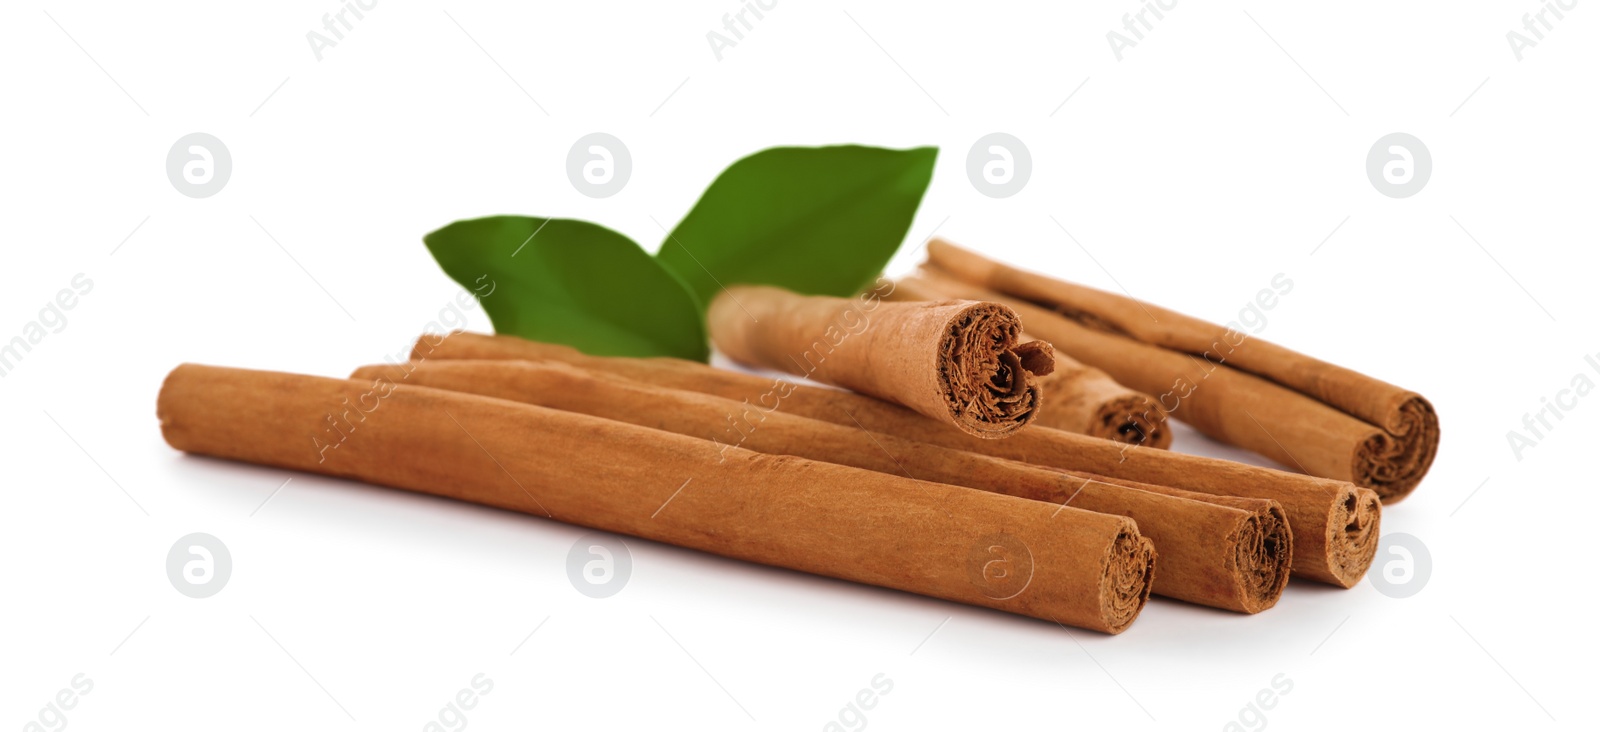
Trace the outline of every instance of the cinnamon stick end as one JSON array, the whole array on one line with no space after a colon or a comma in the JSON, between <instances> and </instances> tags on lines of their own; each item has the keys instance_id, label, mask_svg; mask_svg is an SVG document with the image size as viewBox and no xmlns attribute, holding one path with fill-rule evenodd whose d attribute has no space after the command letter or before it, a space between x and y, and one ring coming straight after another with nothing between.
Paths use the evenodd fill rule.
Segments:
<instances>
[{"instance_id":1,"label":"cinnamon stick end","mask_svg":"<svg viewBox=\"0 0 1600 732\"><path fill-rule=\"evenodd\" d=\"M1328 567L1332 584L1348 589L1359 583L1369 569L1377 551L1382 507L1379 496L1375 491L1355 486L1350 486L1336 498L1337 503L1329 513L1329 522L1327 527Z\"/></svg>"},{"instance_id":2,"label":"cinnamon stick end","mask_svg":"<svg viewBox=\"0 0 1600 732\"><path fill-rule=\"evenodd\" d=\"M1241 581L1240 589L1241 611L1254 614L1273 607L1279 600L1291 574L1292 554L1292 537L1287 517L1281 505L1272 502L1271 508L1253 513L1241 526L1235 547L1235 570Z\"/></svg>"},{"instance_id":3,"label":"cinnamon stick end","mask_svg":"<svg viewBox=\"0 0 1600 732\"><path fill-rule=\"evenodd\" d=\"M1148 600L1153 585L1157 554L1153 541L1130 526L1116 537L1107 556L1107 569L1102 579L1101 594L1104 624L1107 632L1114 635L1125 631L1140 613Z\"/></svg>"},{"instance_id":4,"label":"cinnamon stick end","mask_svg":"<svg viewBox=\"0 0 1600 732\"><path fill-rule=\"evenodd\" d=\"M1384 504L1391 504L1400 501L1412 492L1430 469L1436 455L1440 436L1438 416L1430 402L1421 396L1413 393L1408 395L1382 427L1383 432L1357 447L1352 468L1356 483L1376 491Z\"/></svg>"},{"instance_id":5,"label":"cinnamon stick end","mask_svg":"<svg viewBox=\"0 0 1600 732\"><path fill-rule=\"evenodd\" d=\"M1142 394L1130 392L1124 396L1104 402L1085 433L1118 442L1164 450L1171 446L1172 434L1166 423L1166 414L1149 398Z\"/></svg>"},{"instance_id":6,"label":"cinnamon stick end","mask_svg":"<svg viewBox=\"0 0 1600 732\"><path fill-rule=\"evenodd\" d=\"M938 374L949 412L957 427L972 435L989 439L1006 437L1035 420L1041 401L1041 389L1030 365L1043 369L1054 369L1053 352L1049 347L1020 343L1021 325L1016 313L1004 305L977 301L968 303L951 317L939 345Z\"/></svg>"}]
</instances>

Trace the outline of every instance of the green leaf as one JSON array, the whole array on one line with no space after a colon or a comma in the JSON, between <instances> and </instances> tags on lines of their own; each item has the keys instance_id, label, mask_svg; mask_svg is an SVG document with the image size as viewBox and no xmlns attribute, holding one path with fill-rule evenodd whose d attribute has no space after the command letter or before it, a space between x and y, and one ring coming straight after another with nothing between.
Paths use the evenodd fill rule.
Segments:
<instances>
[{"instance_id":1,"label":"green leaf","mask_svg":"<svg viewBox=\"0 0 1600 732\"><path fill-rule=\"evenodd\" d=\"M704 361L710 357L701 313L684 285L628 237L604 227L579 220L505 216L458 221L423 237L425 244L447 274L478 295L497 332L546 342L566 344L593 355L646 357L667 356Z\"/></svg>"},{"instance_id":2,"label":"green leaf","mask_svg":"<svg viewBox=\"0 0 1600 732\"><path fill-rule=\"evenodd\" d=\"M905 237L932 174L937 147L896 150L858 146L835 146L815 148L774 148L743 158L721 173L665 241L656 258L690 287L703 309L723 287L737 283L775 285L806 294L851 296L876 278Z\"/></svg>"}]
</instances>

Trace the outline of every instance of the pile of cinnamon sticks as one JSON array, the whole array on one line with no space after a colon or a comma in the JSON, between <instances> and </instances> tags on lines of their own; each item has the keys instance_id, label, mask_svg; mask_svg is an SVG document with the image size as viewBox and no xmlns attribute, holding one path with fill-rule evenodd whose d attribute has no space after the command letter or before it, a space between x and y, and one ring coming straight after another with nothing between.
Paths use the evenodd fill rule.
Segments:
<instances>
[{"instance_id":1,"label":"pile of cinnamon sticks","mask_svg":"<svg viewBox=\"0 0 1600 732\"><path fill-rule=\"evenodd\" d=\"M1231 383L1254 378L1252 409L1273 419L1303 419L1300 402L1267 408L1292 373L1321 388L1319 404L1369 428L1359 443L1354 428L1291 444L1328 469L1301 474L1170 452L1166 417L1189 418L1209 434L1255 446L1230 418L1235 393L1219 386L1214 397L1191 396L1176 410L1150 395L1162 361L1137 349L1177 350L1209 333L1176 315L1162 330L1128 326L1127 313L1070 289L1018 286L971 254L940 243L923 273L847 299L808 297L766 287L731 287L712 303L707 320L714 344L733 360L810 378L818 386L673 359L593 357L564 346L469 333L422 336L407 362L360 367L347 380L196 365L178 366L164 383L157 406L164 436L178 450L353 479L494 506L751 561L1008 611L1112 634L1129 628L1151 594L1242 613L1257 613L1275 605L1291 576L1347 588L1362 578L1376 551L1381 495L1404 495L1432 458L1438 427L1425 400L1374 392L1359 380L1307 375L1311 358L1273 367L1284 351L1263 343L1234 344ZM1329 456L1349 446L1349 471L1340 474ZM1114 357L1100 351L1106 338L1119 339ZM1349 404L1394 413L1341 411Z\"/></svg>"},{"instance_id":2,"label":"pile of cinnamon sticks","mask_svg":"<svg viewBox=\"0 0 1600 732\"><path fill-rule=\"evenodd\" d=\"M1375 490L1387 504L1403 499L1420 483L1436 456L1440 433L1434 407L1420 394L1236 331L1128 297L1054 279L996 262L938 239L928 245L928 260L917 275L900 281L899 297L913 299L975 298L1006 304L1020 314L1033 336L1050 341L1057 350L1102 370L1122 384L1157 396L1158 411L1187 422L1210 437L1245 448L1312 475L1347 481Z\"/></svg>"}]
</instances>

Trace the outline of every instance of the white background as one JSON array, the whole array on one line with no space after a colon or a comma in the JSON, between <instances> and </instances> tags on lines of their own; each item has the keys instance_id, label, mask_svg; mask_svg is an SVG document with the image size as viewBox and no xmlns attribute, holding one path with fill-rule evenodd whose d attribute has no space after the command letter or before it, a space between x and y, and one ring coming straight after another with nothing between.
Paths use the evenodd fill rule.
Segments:
<instances>
[{"instance_id":1,"label":"white background","mask_svg":"<svg viewBox=\"0 0 1600 732\"><path fill-rule=\"evenodd\" d=\"M95 287L0 383L0 584L0 728L21 729L81 672L95 685L66 716L74 729L420 729L480 672L496 684L467 718L478 729L662 726L703 729L821 729L881 672L894 686L865 717L870 728L1223 729L1280 673L1294 685L1264 717L1272 728L1574 728L1592 724L1591 522L1599 397L1582 400L1519 461L1506 435L1580 373L1600 382L1582 357L1600 351L1595 305L1596 9L1581 2L1518 62L1505 38L1538 3L1354 3L1293 9L1269 3L1180 3L1119 61L1105 39L1139 3L834 4L782 1L719 61L705 39L739 3L381 3L318 62L305 39L337 2L9 3L0 8L4 239L0 284L0 339L10 340L80 271ZM454 219L510 212L594 219L652 249L725 165L767 145L844 143L942 147L933 183L892 272L909 269L932 231L1013 262L1226 322L1280 271L1295 281L1261 335L1425 393L1442 414L1444 441L1434 470L1413 497L1385 512L1383 529L1418 536L1433 556L1428 585L1411 599L1293 582L1278 607L1252 618L1155 599L1127 633L1113 638L968 607L631 541L634 574L619 596L597 601L576 593L564 573L576 527L362 485L183 456L161 442L153 406L162 375L184 360L335 375L403 350L460 291L432 264L419 236ZM577 193L563 170L569 145L596 130L617 135L632 151L634 175L622 193L599 201ZM1372 142L1396 130L1418 136L1432 152L1433 178L1417 196L1395 200L1375 192L1363 169ZM168 547L195 530L222 538L235 561L229 585L209 600L180 596L164 574ZM1031 149L1033 178L1014 198L984 198L966 179L965 155L977 137L1002 130ZM168 147L195 130L220 137L234 158L230 183L211 199L182 197L164 174ZM1185 432L1175 449L1236 455Z\"/></svg>"}]
</instances>

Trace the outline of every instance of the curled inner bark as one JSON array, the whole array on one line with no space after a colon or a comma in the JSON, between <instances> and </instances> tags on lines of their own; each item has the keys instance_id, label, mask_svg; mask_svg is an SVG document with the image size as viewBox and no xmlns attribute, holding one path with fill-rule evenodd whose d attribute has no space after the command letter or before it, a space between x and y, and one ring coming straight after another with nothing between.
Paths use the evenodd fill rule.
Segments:
<instances>
[{"instance_id":1,"label":"curled inner bark","mask_svg":"<svg viewBox=\"0 0 1600 732\"><path fill-rule=\"evenodd\" d=\"M1326 531L1330 569L1337 575L1343 586L1350 587L1357 583L1365 573L1373 560L1378 546L1381 505L1375 492L1363 491L1352 486L1340 498L1330 513Z\"/></svg>"},{"instance_id":2,"label":"curled inner bark","mask_svg":"<svg viewBox=\"0 0 1600 732\"><path fill-rule=\"evenodd\" d=\"M1386 501L1398 500L1414 489L1430 468L1436 454L1439 440L1439 420L1431 404L1421 396L1414 394L1400 404L1383 430L1365 441L1356 453L1352 469L1356 483L1372 488Z\"/></svg>"},{"instance_id":3,"label":"curled inner bark","mask_svg":"<svg viewBox=\"0 0 1600 732\"><path fill-rule=\"evenodd\" d=\"M1271 606L1277 602L1290 576L1291 554L1291 536L1287 519L1281 507L1272 507L1252 515L1241 525L1235 551L1236 576L1242 579L1241 600L1248 612L1258 612Z\"/></svg>"},{"instance_id":4,"label":"curled inner bark","mask_svg":"<svg viewBox=\"0 0 1600 732\"><path fill-rule=\"evenodd\" d=\"M949 323L945 338L940 342L939 369L940 384L952 417L966 431L976 433L1010 431L1035 419L1041 401L1039 388L1027 364L1031 364L1047 373L1054 368L1053 358L1039 358L1051 352L1037 341L1019 345L1020 324L1010 308L990 303L970 303Z\"/></svg>"},{"instance_id":5,"label":"curled inner bark","mask_svg":"<svg viewBox=\"0 0 1600 732\"><path fill-rule=\"evenodd\" d=\"M1106 570L1101 582L1101 600L1105 615L1104 622L1113 634L1128 627L1139 614L1149 597L1152 588L1157 553L1151 540L1130 529L1118 534L1107 554Z\"/></svg>"}]
</instances>

